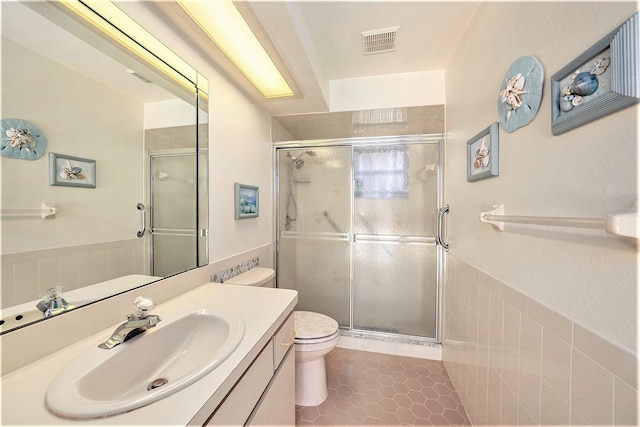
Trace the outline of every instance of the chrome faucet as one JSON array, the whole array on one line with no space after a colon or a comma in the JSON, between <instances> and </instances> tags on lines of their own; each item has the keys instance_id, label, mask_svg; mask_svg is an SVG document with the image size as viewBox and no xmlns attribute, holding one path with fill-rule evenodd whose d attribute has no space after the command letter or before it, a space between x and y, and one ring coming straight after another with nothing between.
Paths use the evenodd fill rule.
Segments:
<instances>
[{"instance_id":1,"label":"chrome faucet","mask_svg":"<svg viewBox=\"0 0 640 427\"><path fill-rule=\"evenodd\" d=\"M62 290L62 286L56 286L48 289L47 293L40 302L36 303L36 308L42 312L44 317L49 317L64 311L69 310L76 307L67 302L63 297Z\"/></svg>"},{"instance_id":2,"label":"chrome faucet","mask_svg":"<svg viewBox=\"0 0 640 427\"><path fill-rule=\"evenodd\" d=\"M104 349L110 349L140 334L153 327L163 319L156 315L150 315L149 312L156 306L152 299L137 296L134 301L134 313L127 315L127 321L116 328L116 329L108 340L98 346Z\"/></svg>"}]
</instances>

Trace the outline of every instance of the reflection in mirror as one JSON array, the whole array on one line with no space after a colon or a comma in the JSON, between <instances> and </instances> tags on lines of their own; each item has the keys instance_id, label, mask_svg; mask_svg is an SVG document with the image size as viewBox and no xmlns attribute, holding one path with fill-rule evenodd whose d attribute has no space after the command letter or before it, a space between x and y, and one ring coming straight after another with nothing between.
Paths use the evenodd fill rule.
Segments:
<instances>
[{"instance_id":1,"label":"reflection in mirror","mask_svg":"<svg viewBox=\"0 0 640 427\"><path fill-rule=\"evenodd\" d=\"M207 81L194 70L182 65L180 75L168 68L144 61L136 54L56 4L45 2L2 2L2 119L22 119L39 129L47 139L46 153L37 160L25 160L6 154L12 150L3 141L0 160L2 198L1 245L2 269L0 330L4 332L94 301L138 287L165 277L207 264L208 173L207 168ZM49 185L51 177L64 176L69 181L82 179L82 166L69 159L61 167L78 174L70 178L68 171L49 164L49 153L95 161L95 188ZM39 211L43 202L55 208L55 214L43 219ZM5 138L7 129L3 128L0 137Z\"/></svg>"}]
</instances>

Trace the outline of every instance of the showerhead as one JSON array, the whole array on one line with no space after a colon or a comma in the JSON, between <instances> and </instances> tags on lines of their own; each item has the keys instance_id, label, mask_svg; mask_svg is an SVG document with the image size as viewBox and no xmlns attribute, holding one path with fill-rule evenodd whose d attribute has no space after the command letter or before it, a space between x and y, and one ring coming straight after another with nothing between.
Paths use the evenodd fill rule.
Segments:
<instances>
[{"instance_id":1,"label":"showerhead","mask_svg":"<svg viewBox=\"0 0 640 427\"><path fill-rule=\"evenodd\" d=\"M315 152L311 150L308 150L303 152L298 156L292 156L288 151L286 156L291 158L291 161L294 166L295 164L296 169L300 169L304 166L304 162L303 158L305 155L310 156L316 156Z\"/></svg>"}]
</instances>

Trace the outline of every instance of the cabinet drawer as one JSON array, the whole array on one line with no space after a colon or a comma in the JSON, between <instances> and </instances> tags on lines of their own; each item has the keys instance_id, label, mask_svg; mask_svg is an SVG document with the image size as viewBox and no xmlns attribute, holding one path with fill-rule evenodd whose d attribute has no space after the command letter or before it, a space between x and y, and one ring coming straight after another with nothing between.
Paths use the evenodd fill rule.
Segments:
<instances>
[{"instance_id":1,"label":"cabinet drawer","mask_svg":"<svg viewBox=\"0 0 640 427\"><path fill-rule=\"evenodd\" d=\"M273 343L271 340L234 387L205 426L219 426L244 425L271 379L274 373L273 366Z\"/></svg>"},{"instance_id":2,"label":"cabinet drawer","mask_svg":"<svg viewBox=\"0 0 640 427\"><path fill-rule=\"evenodd\" d=\"M293 346L295 337L294 319L293 312L290 315L273 337L274 345L273 344L274 351L274 362L273 369L275 371L286 354L289 347Z\"/></svg>"}]
</instances>

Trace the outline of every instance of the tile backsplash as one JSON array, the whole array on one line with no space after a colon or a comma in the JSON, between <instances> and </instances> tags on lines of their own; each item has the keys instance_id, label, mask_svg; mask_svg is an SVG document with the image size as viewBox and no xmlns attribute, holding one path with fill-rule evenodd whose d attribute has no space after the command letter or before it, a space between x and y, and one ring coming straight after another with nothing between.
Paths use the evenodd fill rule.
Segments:
<instances>
[{"instance_id":1,"label":"tile backsplash","mask_svg":"<svg viewBox=\"0 0 640 427\"><path fill-rule=\"evenodd\" d=\"M260 266L260 260L258 256L234 266L218 272L212 275L211 281L215 283L223 283L228 280L238 275L248 271L253 268Z\"/></svg>"},{"instance_id":2,"label":"tile backsplash","mask_svg":"<svg viewBox=\"0 0 640 427\"><path fill-rule=\"evenodd\" d=\"M148 268L145 262L145 249L143 240L139 239L126 240L8 254L3 254L1 265L2 275L0 286L2 291L0 307L4 308L36 300L42 297L51 286L63 285L63 291L68 291L130 274L147 274Z\"/></svg>"},{"instance_id":3,"label":"tile backsplash","mask_svg":"<svg viewBox=\"0 0 640 427\"><path fill-rule=\"evenodd\" d=\"M453 256L448 255L447 278L444 294L443 360L473 424L494 425L638 425L638 403L637 356L598 335Z\"/></svg>"}]
</instances>

